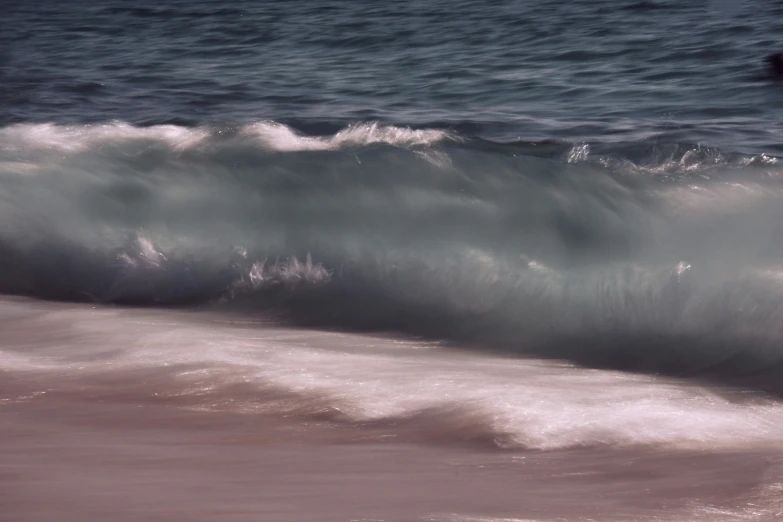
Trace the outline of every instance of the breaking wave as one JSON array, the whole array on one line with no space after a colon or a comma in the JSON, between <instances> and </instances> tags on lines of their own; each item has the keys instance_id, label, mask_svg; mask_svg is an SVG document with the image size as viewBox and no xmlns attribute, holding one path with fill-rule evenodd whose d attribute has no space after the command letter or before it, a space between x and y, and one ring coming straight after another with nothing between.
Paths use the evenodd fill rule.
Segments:
<instances>
[{"instance_id":1,"label":"breaking wave","mask_svg":"<svg viewBox=\"0 0 783 522\"><path fill-rule=\"evenodd\" d=\"M783 331L783 169L774 156L747 156L696 145L655 140L630 143L489 142L444 130L356 124L329 136L309 136L276 122L260 122L236 128L135 127L122 123L86 126L16 125L0 129L0 291L46 298L143 305L209 305L245 313L266 313L303 325L370 330L395 330L608 367L732 379L779 371L783 362L780 342ZM756 386L779 393L777 379L752 377Z\"/></svg>"}]
</instances>

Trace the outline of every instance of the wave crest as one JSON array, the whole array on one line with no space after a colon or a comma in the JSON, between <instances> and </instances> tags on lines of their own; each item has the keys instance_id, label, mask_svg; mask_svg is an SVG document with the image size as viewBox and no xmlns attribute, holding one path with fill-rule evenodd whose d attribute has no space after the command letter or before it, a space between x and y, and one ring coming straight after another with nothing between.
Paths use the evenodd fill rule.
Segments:
<instances>
[{"instance_id":1,"label":"wave crest","mask_svg":"<svg viewBox=\"0 0 783 522\"><path fill-rule=\"evenodd\" d=\"M115 122L107 124L87 125L26 124L13 125L0 130L0 149L7 153L12 152L27 152L31 150L50 150L74 153L105 146L120 146L139 142L160 143L174 150L185 150L198 146L211 136L209 129L199 128L190 128L172 125L159 125L148 127L138 127L122 122Z\"/></svg>"},{"instance_id":2,"label":"wave crest","mask_svg":"<svg viewBox=\"0 0 783 522\"><path fill-rule=\"evenodd\" d=\"M259 122L247 126L240 130L242 134L255 138L267 149L281 152L338 150L347 147L377 144L385 144L402 147L412 147L429 146L447 140L456 140L454 136L442 130L430 129L419 130L389 125L383 126L376 123L351 125L332 136L304 136L296 132L292 128L276 122Z\"/></svg>"},{"instance_id":3,"label":"wave crest","mask_svg":"<svg viewBox=\"0 0 783 522\"><path fill-rule=\"evenodd\" d=\"M147 127L138 127L122 122L90 125L18 124L0 129L0 149L8 153L24 153L33 150L49 150L61 152L76 153L108 146L115 147L126 147L134 144L149 145L159 144L176 152L201 148L237 137L253 140L267 150L281 152L312 151L332 151L344 148L377 144L385 144L400 147L426 147L448 140L457 141L457 137L443 130L433 129L418 129L373 123L351 125L330 136L307 136L284 124L270 121L263 121L245 125L235 129L225 129L202 127L191 128L172 125L158 125Z\"/></svg>"}]
</instances>

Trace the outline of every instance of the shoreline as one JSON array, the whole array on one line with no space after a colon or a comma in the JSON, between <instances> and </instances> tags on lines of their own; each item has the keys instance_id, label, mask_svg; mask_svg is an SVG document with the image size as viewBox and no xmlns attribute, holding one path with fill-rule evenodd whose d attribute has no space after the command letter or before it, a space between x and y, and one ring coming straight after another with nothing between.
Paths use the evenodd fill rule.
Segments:
<instances>
[{"instance_id":1,"label":"shoreline","mask_svg":"<svg viewBox=\"0 0 783 522\"><path fill-rule=\"evenodd\" d=\"M257 330L221 329L216 317L196 325L197 316L37 302L18 297L0 300L0 323L4 332L0 372L0 522L215 520L219 521L366 522L653 521L707 521L774 520L783 509L783 450L740 438L737 445L713 444L723 439L708 426L734 428L743 418L703 426L677 384L544 364L509 367L514 362L443 351L435 347L402 345L378 338L319 334L264 325ZM441 400L466 388L495 385L513 376L490 400L535 401L537 393L548 389L563 401L530 409L516 423L542 422L531 415L568 416L549 436L570 429L611 435L612 410L579 411L574 402L594 387L576 388L578 381L617 388L606 397L624 408L644 406L655 394L668 393L684 408L616 425L614 429L658 429L658 439L633 431L638 440L659 440L658 444L623 444L614 439L545 449L504 448L493 410L471 409L470 395L449 398L457 409L442 406ZM340 409L371 391L367 386L386 386L416 368L418 378L438 379L429 403L382 415ZM327 377L329 369L349 370L349 379L336 388L296 388L309 381L291 381L286 389L263 379L243 380L272 364L281 372L304 372L301 378ZM253 359L236 359L237 354L218 343L247 342ZM736 415L753 404L726 405L726 415ZM677 433L690 436L693 447L676 447ZM693 395L705 408L720 395ZM636 391L624 403L618 395L627 385ZM393 387L375 393L413 393ZM486 372L469 377L482 363ZM527 386L509 395L520 380ZM677 425L671 415L688 416ZM666 421L673 433L654 423ZM369 401L364 409L383 404Z\"/></svg>"},{"instance_id":2,"label":"shoreline","mask_svg":"<svg viewBox=\"0 0 783 522\"><path fill-rule=\"evenodd\" d=\"M775 497L761 498L770 478L783 475L783 452L742 452L668 451L664 449L595 447L546 451L496 450L461 444L439 445L409 442L358 427L347 428L320 421L299 422L267 415L232 414L189 410L170 405L66 400L38 397L25 402L5 402L0 408L0 443L6 454L0 480L0 520L47 522L57 520L199 520L382 521L601 520L742 520L747 508L760 513L783 508Z\"/></svg>"}]
</instances>

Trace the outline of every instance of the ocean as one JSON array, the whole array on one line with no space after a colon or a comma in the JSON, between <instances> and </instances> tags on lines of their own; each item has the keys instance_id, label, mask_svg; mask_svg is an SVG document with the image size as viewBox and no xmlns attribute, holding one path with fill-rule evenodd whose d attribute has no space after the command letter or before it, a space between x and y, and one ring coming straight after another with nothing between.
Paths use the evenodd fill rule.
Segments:
<instances>
[{"instance_id":1,"label":"ocean","mask_svg":"<svg viewBox=\"0 0 783 522\"><path fill-rule=\"evenodd\" d=\"M5 0L0 18L0 449L0 521L159 520L364 522L731 521L783 521L783 85L764 60L783 49L783 3L770 1L552 0L347 2L334 0L52 1Z\"/></svg>"}]
</instances>

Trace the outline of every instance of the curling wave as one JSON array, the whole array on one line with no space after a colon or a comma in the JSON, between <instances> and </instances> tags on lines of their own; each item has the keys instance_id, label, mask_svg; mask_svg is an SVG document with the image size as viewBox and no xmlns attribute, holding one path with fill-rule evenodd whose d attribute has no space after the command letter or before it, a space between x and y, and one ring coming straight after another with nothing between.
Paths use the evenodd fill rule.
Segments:
<instances>
[{"instance_id":1,"label":"curling wave","mask_svg":"<svg viewBox=\"0 0 783 522\"><path fill-rule=\"evenodd\" d=\"M623 369L716 376L726 379L777 371L783 364L783 245L782 169L775 157L741 155L684 143L492 143L439 130L357 124L330 136L307 136L279 123L261 122L236 128L135 127L121 123L94 126L16 125L0 130L0 291L48 298L143 305L207 304L252 313L270 313L301 324L353 329L396 330ZM766 390L780 392L776 378L755 383Z\"/></svg>"}]
</instances>

